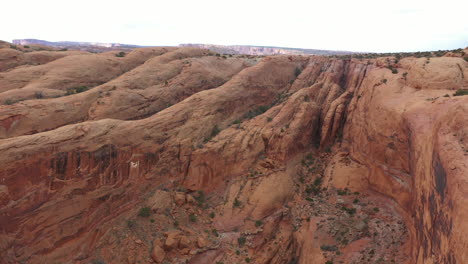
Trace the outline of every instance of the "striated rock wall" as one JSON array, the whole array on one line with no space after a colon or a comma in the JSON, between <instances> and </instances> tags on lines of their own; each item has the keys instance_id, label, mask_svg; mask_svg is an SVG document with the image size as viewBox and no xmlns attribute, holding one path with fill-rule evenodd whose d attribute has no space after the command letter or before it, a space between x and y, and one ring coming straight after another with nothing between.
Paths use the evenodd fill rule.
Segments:
<instances>
[{"instance_id":1,"label":"striated rock wall","mask_svg":"<svg viewBox=\"0 0 468 264\"><path fill-rule=\"evenodd\" d=\"M241 58L216 58L204 50L182 48L169 50L136 50L135 61L125 72L86 92L61 98L30 100L0 107L2 138L0 143L0 210L0 257L4 263L39 263L59 261L66 263L88 263L94 260L104 260L110 263L185 261L192 263L240 262L248 258L253 263L304 263L349 260L353 263L374 263L379 259L401 263L463 263L467 261L466 191L468 170L468 121L466 116L468 97L452 97L454 90L467 89L468 63L460 58L436 58L427 63L426 59L405 58L397 64L392 60L346 60L323 57L277 56L256 60ZM42 90L43 66L8 71L27 71L28 83ZM136 216L143 205L151 208L151 222L143 216ZM67 78L81 82L82 76L57 75L56 84ZM54 72L57 60L44 64ZM9 76L5 74L4 84L12 85ZM392 75L389 65L398 69L398 73ZM342 254L334 254L334 245Z\"/></svg>"}]
</instances>

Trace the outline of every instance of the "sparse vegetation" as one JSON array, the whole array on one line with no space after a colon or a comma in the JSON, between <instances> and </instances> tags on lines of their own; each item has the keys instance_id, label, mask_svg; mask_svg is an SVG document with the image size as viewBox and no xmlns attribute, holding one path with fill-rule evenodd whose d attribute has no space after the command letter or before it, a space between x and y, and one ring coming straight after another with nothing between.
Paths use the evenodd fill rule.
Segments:
<instances>
[{"instance_id":1,"label":"sparse vegetation","mask_svg":"<svg viewBox=\"0 0 468 264\"><path fill-rule=\"evenodd\" d=\"M241 235L238 239L238 245L241 247L245 245L246 241L246 237L242 236Z\"/></svg>"},{"instance_id":2,"label":"sparse vegetation","mask_svg":"<svg viewBox=\"0 0 468 264\"><path fill-rule=\"evenodd\" d=\"M36 93L35 91L35 98L38 99L42 99L43 97L43 93L41 91L37 91Z\"/></svg>"},{"instance_id":3,"label":"sparse vegetation","mask_svg":"<svg viewBox=\"0 0 468 264\"><path fill-rule=\"evenodd\" d=\"M70 95L80 93L88 90L90 89L86 86L78 86L76 87L68 88L66 92L66 95Z\"/></svg>"},{"instance_id":4,"label":"sparse vegetation","mask_svg":"<svg viewBox=\"0 0 468 264\"><path fill-rule=\"evenodd\" d=\"M213 212L212 211L209 215L210 218L214 218L215 217L215 213Z\"/></svg>"},{"instance_id":5,"label":"sparse vegetation","mask_svg":"<svg viewBox=\"0 0 468 264\"><path fill-rule=\"evenodd\" d=\"M120 52L119 52L114 56L119 57L125 57L126 53L122 51Z\"/></svg>"},{"instance_id":6,"label":"sparse vegetation","mask_svg":"<svg viewBox=\"0 0 468 264\"><path fill-rule=\"evenodd\" d=\"M356 208L348 208L344 206L342 206L341 210L342 208L342 210L347 212L348 214L353 215L356 213Z\"/></svg>"},{"instance_id":7,"label":"sparse vegetation","mask_svg":"<svg viewBox=\"0 0 468 264\"><path fill-rule=\"evenodd\" d=\"M258 220L255 222L255 226L258 227L262 226L263 224L264 223L260 220Z\"/></svg>"},{"instance_id":8,"label":"sparse vegetation","mask_svg":"<svg viewBox=\"0 0 468 264\"><path fill-rule=\"evenodd\" d=\"M151 213L151 209L148 207L144 207L142 208L141 208L138 214L138 216L143 217L149 217Z\"/></svg>"},{"instance_id":9,"label":"sparse vegetation","mask_svg":"<svg viewBox=\"0 0 468 264\"><path fill-rule=\"evenodd\" d=\"M263 105L265 106L260 106L253 110L250 110L245 116L246 119L250 119L254 118L254 117L264 113L272 106L267 106Z\"/></svg>"},{"instance_id":10,"label":"sparse vegetation","mask_svg":"<svg viewBox=\"0 0 468 264\"><path fill-rule=\"evenodd\" d=\"M241 202L236 198L233 203L233 206L234 208L239 207L241 206Z\"/></svg>"},{"instance_id":11,"label":"sparse vegetation","mask_svg":"<svg viewBox=\"0 0 468 264\"><path fill-rule=\"evenodd\" d=\"M219 134L221 130L219 129L217 125L215 125L212 129L209 137L208 137L204 139L204 143L205 143L209 142L212 138Z\"/></svg>"},{"instance_id":12,"label":"sparse vegetation","mask_svg":"<svg viewBox=\"0 0 468 264\"><path fill-rule=\"evenodd\" d=\"M197 218L196 215L192 213L192 214L189 215L189 221L195 223L193 222L197 222Z\"/></svg>"},{"instance_id":13,"label":"sparse vegetation","mask_svg":"<svg viewBox=\"0 0 468 264\"><path fill-rule=\"evenodd\" d=\"M205 195L203 191L199 191L198 190L197 195L194 196L194 197L197 202L198 206L202 207L204 203L206 198L205 199Z\"/></svg>"},{"instance_id":14,"label":"sparse vegetation","mask_svg":"<svg viewBox=\"0 0 468 264\"><path fill-rule=\"evenodd\" d=\"M6 99L4 102L5 105L11 105L15 103L16 102L11 99Z\"/></svg>"},{"instance_id":15,"label":"sparse vegetation","mask_svg":"<svg viewBox=\"0 0 468 264\"><path fill-rule=\"evenodd\" d=\"M334 245L321 245L320 247L322 251L337 251L338 249L338 247Z\"/></svg>"},{"instance_id":16,"label":"sparse vegetation","mask_svg":"<svg viewBox=\"0 0 468 264\"><path fill-rule=\"evenodd\" d=\"M468 95L468 90L458 90L452 95L457 96L461 96Z\"/></svg>"},{"instance_id":17,"label":"sparse vegetation","mask_svg":"<svg viewBox=\"0 0 468 264\"><path fill-rule=\"evenodd\" d=\"M128 220L127 223L127 227L130 228L134 227L136 224L137 223L133 220Z\"/></svg>"},{"instance_id":18,"label":"sparse vegetation","mask_svg":"<svg viewBox=\"0 0 468 264\"><path fill-rule=\"evenodd\" d=\"M298 77L301 73L302 72L300 68L296 67L295 70L294 74L295 74L296 77Z\"/></svg>"}]
</instances>

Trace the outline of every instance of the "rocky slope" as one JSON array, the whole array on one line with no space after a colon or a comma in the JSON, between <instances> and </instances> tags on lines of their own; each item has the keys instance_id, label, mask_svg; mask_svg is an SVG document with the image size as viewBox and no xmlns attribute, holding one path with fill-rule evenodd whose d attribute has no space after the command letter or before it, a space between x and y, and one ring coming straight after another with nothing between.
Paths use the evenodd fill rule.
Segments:
<instances>
[{"instance_id":1,"label":"rocky slope","mask_svg":"<svg viewBox=\"0 0 468 264\"><path fill-rule=\"evenodd\" d=\"M218 57L206 50L191 48L146 48L135 50L119 58L116 52L99 54L46 52L40 63L13 63L26 53L0 60L0 98L5 104L0 106L0 241L0 263L351 263L468 263L467 187L468 163L468 96L452 96L458 90L468 89L468 63L461 57L422 58L352 60L317 56ZM0 54L13 52L6 46Z\"/></svg>"}]
</instances>

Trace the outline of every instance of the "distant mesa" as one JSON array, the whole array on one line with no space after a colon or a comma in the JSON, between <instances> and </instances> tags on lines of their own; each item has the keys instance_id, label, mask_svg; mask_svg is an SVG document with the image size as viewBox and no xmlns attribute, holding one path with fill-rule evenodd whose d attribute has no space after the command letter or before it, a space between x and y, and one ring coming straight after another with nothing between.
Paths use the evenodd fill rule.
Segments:
<instances>
[{"instance_id":1,"label":"distant mesa","mask_svg":"<svg viewBox=\"0 0 468 264\"><path fill-rule=\"evenodd\" d=\"M262 46L240 45L225 45L203 44L194 44L188 43L186 44L180 44L179 47L192 47L208 49L214 52L224 54L236 54L259 55L344 55L355 54L358 52L329 50L312 49L292 48L284 47ZM19 45L39 45L52 47L62 49L82 50L94 52L102 52L114 50L126 50L144 47L149 47L130 44L112 43L86 42L62 41L57 42L35 39L15 39L12 44Z\"/></svg>"},{"instance_id":2,"label":"distant mesa","mask_svg":"<svg viewBox=\"0 0 468 264\"><path fill-rule=\"evenodd\" d=\"M237 45L224 45L202 44L180 44L179 47L194 47L208 49L218 53L233 54L263 55L345 55L354 54L358 52L329 50L311 49L293 48L283 47L261 46Z\"/></svg>"}]
</instances>

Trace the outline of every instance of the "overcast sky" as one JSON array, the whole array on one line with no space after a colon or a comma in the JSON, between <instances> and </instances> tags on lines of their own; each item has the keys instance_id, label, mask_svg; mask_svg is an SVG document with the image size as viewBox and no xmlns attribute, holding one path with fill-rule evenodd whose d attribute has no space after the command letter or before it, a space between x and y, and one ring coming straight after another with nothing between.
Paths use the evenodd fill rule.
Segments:
<instances>
[{"instance_id":1,"label":"overcast sky","mask_svg":"<svg viewBox=\"0 0 468 264\"><path fill-rule=\"evenodd\" d=\"M129 44L150 45L177 45L181 43L201 43L231 45L254 45L375 52L453 49L468 46L468 0L421 1L401 0L333 0L309 1L289 0L285 1L241 0L232 1L212 0L149 0L145 1L141 0L83 0L77 1L55 0L8 0L1 3L2 13L0 17L0 39L8 41L19 38L34 38L52 41L68 40L73 41L113 42Z\"/></svg>"}]
</instances>

